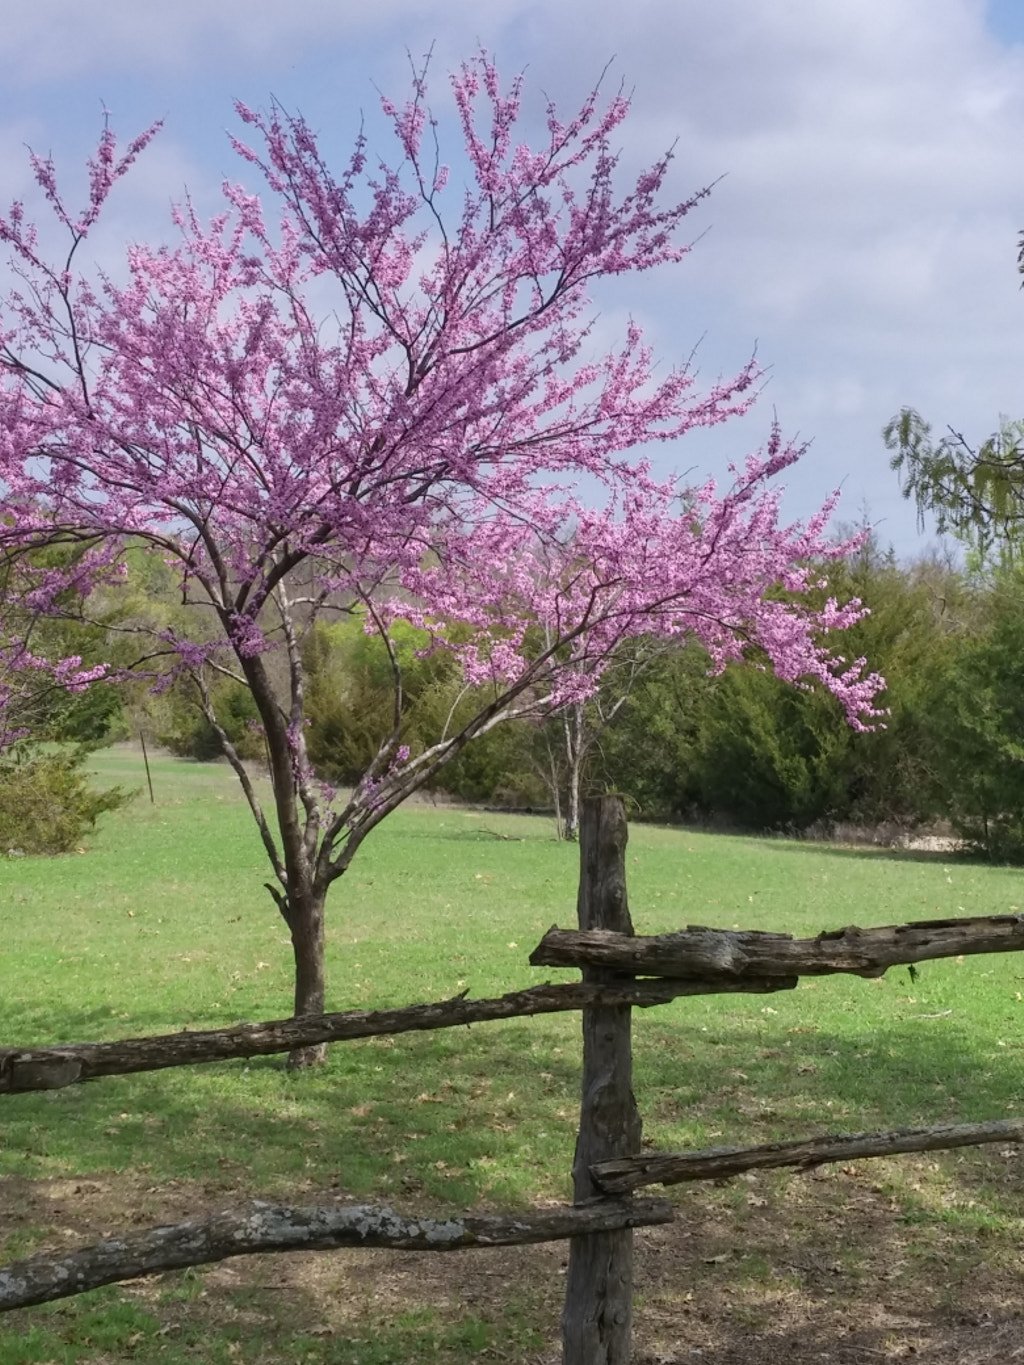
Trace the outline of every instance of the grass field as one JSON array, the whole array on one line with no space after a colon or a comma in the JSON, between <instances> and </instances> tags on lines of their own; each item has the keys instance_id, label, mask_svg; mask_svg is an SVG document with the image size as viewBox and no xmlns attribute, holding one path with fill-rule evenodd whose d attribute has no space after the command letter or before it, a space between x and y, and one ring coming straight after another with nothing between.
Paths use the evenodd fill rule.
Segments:
<instances>
[{"instance_id":1,"label":"grass field","mask_svg":"<svg viewBox=\"0 0 1024 1365\"><path fill-rule=\"evenodd\" d=\"M567 1197L577 1110L579 1017L562 1016L339 1045L319 1074L294 1077L275 1058L119 1078L48 1093L0 1098L0 1236L5 1259L261 1194L297 1201L364 1195L410 1209L509 1208ZM152 764L156 803L143 796L105 821L77 856L0 860L0 1045L83 1041L286 1016L291 1006L288 936L267 892L259 842L229 770L159 758ZM830 977L778 995L685 1000L635 1016L636 1092L651 1145L674 1149L918 1123L1017 1116L1024 1108L1024 963L1008 955L924 965L915 984L902 968L875 982ZM645 1235L651 1248L637 1326L647 1351L703 1349L705 1361L731 1361L729 1337L816 1309L817 1330L842 1335L836 1312L866 1321L880 1273L893 1318L918 1303L938 1321L977 1309L983 1285L991 1314L1020 1294L1023 1196L1015 1147L828 1168L817 1181L785 1172L677 1194L683 1232ZM344 1254L253 1260L121 1286L0 1320L0 1365L28 1362L384 1362L550 1359L565 1247L435 1258ZM374 833L332 896L328 929L329 1008L380 1006L499 992L568 974L529 968L525 959L550 924L573 925L577 850L555 841L549 822L424 804L404 807ZM813 934L826 927L1013 911L1024 904L1021 871L913 855L633 826L627 859L631 907L638 932L657 932L693 923ZM145 787L139 754L123 748L95 756L96 780ZM895 1350L910 1329L876 1321L863 1360Z\"/></svg>"}]
</instances>

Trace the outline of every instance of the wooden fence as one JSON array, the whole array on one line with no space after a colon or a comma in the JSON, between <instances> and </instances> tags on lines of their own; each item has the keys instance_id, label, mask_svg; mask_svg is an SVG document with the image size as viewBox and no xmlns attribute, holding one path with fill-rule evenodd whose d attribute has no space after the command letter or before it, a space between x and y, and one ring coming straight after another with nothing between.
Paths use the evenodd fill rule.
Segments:
<instances>
[{"instance_id":1,"label":"wooden fence","mask_svg":"<svg viewBox=\"0 0 1024 1365\"><path fill-rule=\"evenodd\" d=\"M684 1154L641 1152L641 1121L632 1090L631 1026L633 1008L655 1006L684 995L793 989L801 976L840 972L877 978L890 966L943 957L1024 950L1024 917L1014 915L914 923L866 930L852 926L799 941L785 935L691 927L677 933L645 938L633 934L625 883L626 820L621 800L603 796L584 805L577 930L550 929L529 960L534 965L580 966L582 982L536 986L488 1000L455 999L385 1011L353 1011L209 1031L43 1048L0 1048L0 1094L59 1088L111 1075L289 1051L298 1046L568 1010L582 1011L583 1043L581 1115L573 1170L574 1204L528 1214L428 1218L401 1215L385 1207L290 1207L257 1199L213 1217L117 1235L60 1256L40 1255L0 1268L0 1312L33 1305L134 1277L260 1252L362 1247L431 1251L571 1240L562 1331L563 1365L628 1365L632 1349L632 1228L673 1221L673 1209L666 1199L635 1199L632 1192L642 1186L729 1177L754 1168L796 1166L994 1142L1024 1142L1024 1120L939 1126L817 1137L750 1148L726 1147Z\"/></svg>"}]
</instances>

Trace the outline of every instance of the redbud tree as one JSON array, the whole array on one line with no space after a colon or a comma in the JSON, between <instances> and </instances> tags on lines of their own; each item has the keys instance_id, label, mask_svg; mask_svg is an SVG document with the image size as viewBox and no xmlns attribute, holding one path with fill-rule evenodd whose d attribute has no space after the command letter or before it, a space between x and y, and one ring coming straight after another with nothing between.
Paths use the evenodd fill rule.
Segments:
<instances>
[{"instance_id":1,"label":"redbud tree","mask_svg":"<svg viewBox=\"0 0 1024 1365\"><path fill-rule=\"evenodd\" d=\"M196 628L155 630L138 668L188 679L242 785L272 869L270 889L295 948L295 1014L324 1011L324 902L369 832L476 737L514 716L549 714L591 696L618 649L638 638L701 642L719 667L754 646L783 679L830 690L855 727L870 723L880 678L830 652L825 636L859 619L860 604L821 603L819 564L845 552L824 535L834 498L805 525L782 525L772 479L800 455L773 429L765 449L734 470L729 491L654 479L642 450L743 413L758 387L756 362L702 392L688 366L659 368L632 321L613 350L598 349L591 296L602 280L675 265L687 254L681 227L705 191L679 203L663 202L669 155L626 184L613 143L629 102L594 92L567 123L548 105L545 134L533 145L519 139L521 80L505 87L484 53L451 76L463 174L449 173L420 72L404 105L382 102L397 144L391 163L374 159L362 134L345 166L331 170L309 125L275 104L265 113L237 106L245 132L233 148L266 185L262 196L226 183L223 211L206 223L188 200L174 212L173 244L131 246L117 274L84 267L84 246L112 189L157 130L149 129L121 155L107 127L89 164L88 204L71 209L49 158L33 157L35 179L68 244L57 260L48 257L20 202L0 222L18 279L0 307L0 543L11 553L57 543L74 549L63 569L38 570L21 602L44 616L69 588L115 579L142 545L175 567ZM391 653L395 720L355 789L340 795L318 781L306 754L303 643L320 618L355 610ZM389 634L398 618L422 628L428 647L453 653L478 708L417 753L403 743L400 663ZM226 674L249 688L266 738L273 806L269 810L214 713L210 681ZM82 685L73 660L52 662Z\"/></svg>"}]
</instances>

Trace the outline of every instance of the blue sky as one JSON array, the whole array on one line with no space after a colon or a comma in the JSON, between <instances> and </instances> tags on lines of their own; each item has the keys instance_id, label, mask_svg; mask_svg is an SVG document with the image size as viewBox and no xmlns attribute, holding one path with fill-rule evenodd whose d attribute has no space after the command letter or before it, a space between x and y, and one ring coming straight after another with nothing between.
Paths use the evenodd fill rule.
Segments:
<instances>
[{"instance_id":1,"label":"blue sky","mask_svg":"<svg viewBox=\"0 0 1024 1365\"><path fill-rule=\"evenodd\" d=\"M349 148L362 111L373 121L378 89L401 95L409 61L433 46L439 109L445 113L444 70L483 43L508 73L525 67L535 99L544 91L567 108L580 100L606 62L634 93L633 116L623 132L623 161L635 168L675 142L673 187L679 196L718 179L713 196L694 218L695 251L678 268L596 301L610 327L629 307L667 364L691 355L708 381L740 367L755 346L772 377L754 414L711 434L699 433L658 456L662 467L716 474L762 442L775 411L786 432L813 442L803 462L788 475L787 512L806 517L837 484L843 487L842 517L867 518L904 554L925 546L912 508L902 500L880 436L882 424L905 403L915 405L934 423L983 439L1002 415L1024 417L1024 302L1015 268L1017 231L1024 225L1024 0L686 0L377 0L373 7L344 0L110 0L88 7L75 0L7 1L0 41L0 200L31 196L23 144L53 153L73 176L93 141L104 104L126 137L160 116L165 130L118 196L95 251L109 261L122 241L166 234L167 206L187 185L200 204L212 210L221 178L240 175L226 138L235 97L260 105L272 94L305 114L340 157Z\"/></svg>"},{"instance_id":2,"label":"blue sky","mask_svg":"<svg viewBox=\"0 0 1024 1365\"><path fill-rule=\"evenodd\" d=\"M1003 42L1010 43L1024 44L1024 7L1019 0L991 0L986 7L986 21L992 32Z\"/></svg>"}]
</instances>

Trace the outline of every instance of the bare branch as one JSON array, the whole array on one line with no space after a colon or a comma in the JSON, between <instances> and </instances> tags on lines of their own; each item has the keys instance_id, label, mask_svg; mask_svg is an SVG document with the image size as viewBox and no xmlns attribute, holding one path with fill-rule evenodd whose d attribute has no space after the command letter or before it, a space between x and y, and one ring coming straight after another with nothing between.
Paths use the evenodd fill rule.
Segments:
<instances>
[{"instance_id":1,"label":"bare branch","mask_svg":"<svg viewBox=\"0 0 1024 1365\"><path fill-rule=\"evenodd\" d=\"M217 735L222 751L236 775L242 788L260 833L267 855L278 881L287 889L286 870L253 784L245 765L217 717L208 686L200 671L193 671L191 675L199 693L201 710L205 718Z\"/></svg>"}]
</instances>

